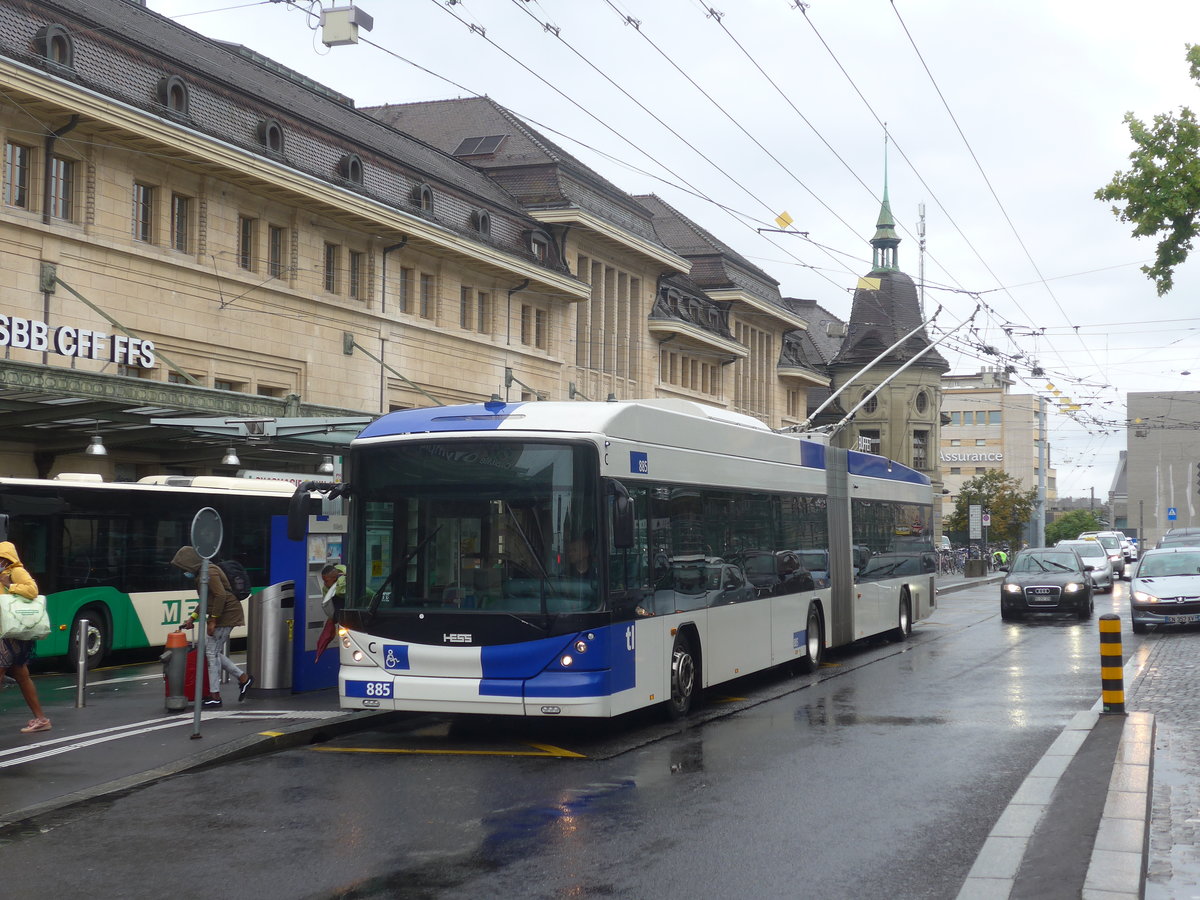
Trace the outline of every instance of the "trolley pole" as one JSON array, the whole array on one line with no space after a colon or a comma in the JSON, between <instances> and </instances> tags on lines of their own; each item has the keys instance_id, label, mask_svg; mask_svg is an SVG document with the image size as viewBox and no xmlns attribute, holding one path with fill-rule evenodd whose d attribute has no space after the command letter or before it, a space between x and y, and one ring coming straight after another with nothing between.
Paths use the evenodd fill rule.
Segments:
<instances>
[{"instance_id":1,"label":"trolley pole","mask_svg":"<svg viewBox=\"0 0 1200 900\"><path fill-rule=\"evenodd\" d=\"M1100 616L1099 623L1103 713L1107 714L1126 715L1123 676L1123 664L1120 617L1112 613Z\"/></svg>"}]
</instances>

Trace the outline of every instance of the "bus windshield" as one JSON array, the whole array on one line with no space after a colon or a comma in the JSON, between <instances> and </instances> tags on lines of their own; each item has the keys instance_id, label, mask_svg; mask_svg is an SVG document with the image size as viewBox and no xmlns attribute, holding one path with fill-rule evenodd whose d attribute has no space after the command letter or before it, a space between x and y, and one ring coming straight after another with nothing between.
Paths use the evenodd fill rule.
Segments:
<instances>
[{"instance_id":1,"label":"bus windshield","mask_svg":"<svg viewBox=\"0 0 1200 900\"><path fill-rule=\"evenodd\" d=\"M391 610L441 610L492 611L526 615L597 611L605 608L601 582L597 456L592 445L508 440L434 441L368 446L355 455L354 474L356 570L366 573L365 584L353 585L357 598L348 598L348 606L384 612Z\"/></svg>"}]
</instances>

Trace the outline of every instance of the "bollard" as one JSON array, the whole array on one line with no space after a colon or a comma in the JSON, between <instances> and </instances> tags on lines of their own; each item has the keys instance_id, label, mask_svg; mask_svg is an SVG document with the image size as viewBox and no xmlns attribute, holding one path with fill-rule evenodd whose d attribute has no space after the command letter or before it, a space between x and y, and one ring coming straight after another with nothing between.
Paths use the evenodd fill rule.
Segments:
<instances>
[{"instance_id":1,"label":"bollard","mask_svg":"<svg viewBox=\"0 0 1200 900\"><path fill-rule=\"evenodd\" d=\"M1102 707L1105 714L1125 715L1125 702L1123 678L1123 664L1120 617L1113 614L1106 614L1099 617L1100 647L1102 687Z\"/></svg>"},{"instance_id":2,"label":"bollard","mask_svg":"<svg viewBox=\"0 0 1200 900\"><path fill-rule=\"evenodd\" d=\"M164 667L165 695L165 706L168 711L183 711L186 707L185 686L188 651L188 642L185 634L181 631L174 631L167 634L165 651L161 657Z\"/></svg>"},{"instance_id":3,"label":"bollard","mask_svg":"<svg viewBox=\"0 0 1200 900\"><path fill-rule=\"evenodd\" d=\"M87 641L90 625L89 619L81 619L78 623L78 647L76 663L77 671L77 680L75 708L84 708L86 704L85 697L87 662Z\"/></svg>"}]
</instances>

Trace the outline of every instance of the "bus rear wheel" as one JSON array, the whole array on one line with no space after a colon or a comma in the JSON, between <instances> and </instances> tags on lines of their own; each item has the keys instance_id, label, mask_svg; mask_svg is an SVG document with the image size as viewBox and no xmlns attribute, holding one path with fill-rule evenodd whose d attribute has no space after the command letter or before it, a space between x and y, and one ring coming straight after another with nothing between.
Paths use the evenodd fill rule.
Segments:
<instances>
[{"instance_id":1,"label":"bus rear wheel","mask_svg":"<svg viewBox=\"0 0 1200 900\"><path fill-rule=\"evenodd\" d=\"M802 674L811 673L819 667L823 658L823 632L820 614L815 606L810 606L807 619L805 644L806 654L798 663L798 668Z\"/></svg>"},{"instance_id":2,"label":"bus rear wheel","mask_svg":"<svg viewBox=\"0 0 1200 900\"><path fill-rule=\"evenodd\" d=\"M87 607L77 612L72 623L69 644L70 661L73 665L78 658L79 625L84 618L89 622L85 641L86 665L89 670L98 667L107 655L111 640L106 616L102 610L96 607Z\"/></svg>"},{"instance_id":3,"label":"bus rear wheel","mask_svg":"<svg viewBox=\"0 0 1200 900\"><path fill-rule=\"evenodd\" d=\"M681 633L676 636L671 655L670 688L671 695L667 705L667 711L670 718L679 719L686 717L690 713L694 703L697 677L695 660L691 643L687 636Z\"/></svg>"}]
</instances>

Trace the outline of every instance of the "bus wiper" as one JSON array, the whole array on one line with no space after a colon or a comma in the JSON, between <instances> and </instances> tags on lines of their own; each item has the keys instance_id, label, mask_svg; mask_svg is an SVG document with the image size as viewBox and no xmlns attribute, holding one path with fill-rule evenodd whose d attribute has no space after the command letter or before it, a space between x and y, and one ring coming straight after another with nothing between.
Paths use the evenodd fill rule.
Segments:
<instances>
[{"instance_id":1,"label":"bus wiper","mask_svg":"<svg viewBox=\"0 0 1200 900\"><path fill-rule=\"evenodd\" d=\"M438 525L408 553L405 557L389 574L372 599L367 611L368 618L373 617L385 592L384 588L388 586L400 572L406 570L409 562L424 548L441 529L443 525Z\"/></svg>"},{"instance_id":2,"label":"bus wiper","mask_svg":"<svg viewBox=\"0 0 1200 900\"><path fill-rule=\"evenodd\" d=\"M511 505L505 500L504 507L514 528L524 544L529 555L539 571L540 582L539 589L542 615L548 615L546 589L549 582L549 574L539 556L535 551L530 540L522 528L518 519L512 509Z\"/></svg>"}]
</instances>

